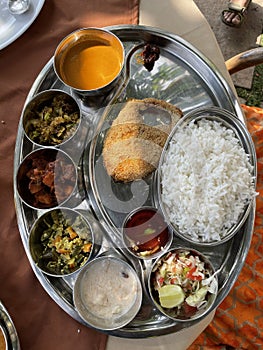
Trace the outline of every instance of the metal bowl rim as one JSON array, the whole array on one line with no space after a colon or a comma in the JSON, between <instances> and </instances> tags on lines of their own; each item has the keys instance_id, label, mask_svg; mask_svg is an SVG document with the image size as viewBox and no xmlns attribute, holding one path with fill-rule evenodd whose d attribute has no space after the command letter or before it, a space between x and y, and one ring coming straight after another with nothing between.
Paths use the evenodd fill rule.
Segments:
<instances>
[{"instance_id":1,"label":"metal bowl rim","mask_svg":"<svg viewBox=\"0 0 263 350\"><path fill-rule=\"evenodd\" d=\"M167 139L161 154L160 161L156 172L155 181L157 184L157 196L159 205L167 222L178 236L184 240L195 245L204 247L211 246L217 246L225 243L234 237L245 222L253 205L253 199L251 199L240 215L238 222L228 230L228 234L220 240L216 241L202 242L193 240L187 235L182 234L177 226L170 221L166 212L165 206L161 199L161 168L166 155L166 152L169 147L169 143L178 129L183 126L194 120L214 118L218 119L223 116L230 119L234 124L236 126L230 126L232 130L235 130L235 134L237 133L243 149L245 144L249 148L250 152L249 151L250 162L253 167L253 172L252 177L256 179L257 173L256 166L256 158L254 144L252 139L248 131L242 121L235 116L235 114L225 109L215 106L211 106L209 107L200 107L184 115L177 123L172 130ZM247 139L243 139L239 136L242 131L245 135ZM230 124L223 119L221 121L224 126ZM219 115L215 116L209 115L209 113L216 113ZM256 180L254 182L254 187L256 190ZM252 164L253 160L255 164Z\"/></svg>"},{"instance_id":2,"label":"metal bowl rim","mask_svg":"<svg viewBox=\"0 0 263 350\"><path fill-rule=\"evenodd\" d=\"M121 40L119 39L117 35L110 30L105 28L93 27L83 27L73 31L64 37L59 43L56 48L54 53L53 64L53 68L56 75L59 80L60 81L66 86L72 90L73 90L81 94L88 94L86 95L99 93L110 87L120 77L124 67L125 63L125 51L124 46ZM56 58L60 50L62 49L64 42L66 42L70 37L82 32L86 32L88 31L96 31L101 33L105 33L111 36L116 39L116 40L119 44L121 48L122 54L121 61L121 65L119 70L115 77L109 82L104 85L97 88L89 89L87 90L74 87L66 83L63 79L58 71L56 62Z\"/></svg>"},{"instance_id":3,"label":"metal bowl rim","mask_svg":"<svg viewBox=\"0 0 263 350\"><path fill-rule=\"evenodd\" d=\"M112 331L123 327L129 323L135 318L137 314L140 309L142 303L143 291L142 284L139 277L132 266L125 260L121 258L108 255L104 255L95 258L87 263L81 270L78 275L74 285L73 292L73 298L74 304L78 313L83 320L89 325L97 329L104 331ZM133 311L132 317L130 317L123 323L113 327L107 326L109 327L102 327L100 328L96 326L89 320L85 316L80 309L79 305L83 305L80 294L81 294L81 284L83 276L90 267L91 266L97 263L99 263L104 260L110 260L117 261L118 263L123 265L129 269L133 275L136 281L137 289L136 303L137 305L134 312ZM136 307L134 303L131 307L132 308ZM85 310L87 308L84 306Z\"/></svg>"},{"instance_id":4,"label":"metal bowl rim","mask_svg":"<svg viewBox=\"0 0 263 350\"><path fill-rule=\"evenodd\" d=\"M22 127L25 135L30 142L34 145L41 148L42 147L58 148L63 146L74 138L80 128L82 117L83 119L83 113L78 100L76 99L69 93L60 89L52 89L48 90L43 90L39 92L28 100L23 110L21 118L22 118ZM44 145L40 143L38 143L32 140L25 129L24 124L25 114L31 104L41 97L46 94L51 94L49 95L57 94L55 93L65 95L73 101L76 105L78 109L79 118L79 122L77 127L73 134L68 138L64 140L60 143L55 145Z\"/></svg>"},{"instance_id":5,"label":"metal bowl rim","mask_svg":"<svg viewBox=\"0 0 263 350\"><path fill-rule=\"evenodd\" d=\"M154 206L145 205L145 206L135 208L125 216L124 220L123 220L121 228L122 240L124 246L131 255L138 259L143 260L153 260L157 258L169 250L174 238L174 231L170 225L166 223L165 218L162 211ZM168 232L169 234L169 238L165 246L161 247L160 251L159 251L148 256L143 256L136 254L133 250L129 248L126 242L124 230L124 228L126 221L136 213L141 211L143 210L150 210L155 212L162 216L163 220L167 225Z\"/></svg>"},{"instance_id":6,"label":"metal bowl rim","mask_svg":"<svg viewBox=\"0 0 263 350\"><path fill-rule=\"evenodd\" d=\"M18 193L19 197L22 201L24 203L29 207L35 210L45 210L54 209L60 206L63 206L73 195L77 187L78 177L77 167L75 163L69 154L63 150L59 148L55 147L43 147L43 146L33 150L24 157L20 163L17 169L17 171L15 176L17 193ZM27 202L20 193L18 183L18 178L19 172L22 166L31 156L40 152L44 152L47 151L52 151L63 154L67 160L71 161L70 162L74 167L75 182L71 192L69 196L64 200L60 203L58 203L55 205L51 207L44 208L33 206L32 203Z\"/></svg>"},{"instance_id":7,"label":"metal bowl rim","mask_svg":"<svg viewBox=\"0 0 263 350\"><path fill-rule=\"evenodd\" d=\"M45 274L54 277L64 277L73 275L77 273L83 269L92 259L92 255L94 251L94 246L95 242L94 234L92 226L87 218L81 213L76 209L71 208L67 207L55 207L57 208L52 208L47 210L38 217L33 224L30 230L28 240L28 250L36 268L38 269ZM47 271L38 266L36 261L35 260L32 255L32 251L31 242L32 236L34 231L37 227L43 218L44 218L49 215L55 211L66 211L71 212L82 218L89 228L91 236L92 244L92 249L91 251L88 259L83 266L78 267L77 269L72 272L65 274L55 274Z\"/></svg>"},{"instance_id":8,"label":"metal bowl rim","mask_svg":"<svg viewBox=\"0 0 263 350\"><path fill-rule=\"evenodd\" d=\"M182 319L174 317L173 317L165 312L161 306L154 298L152 294L151 281L151 276L154 268L158 263L160 261L169 253L175 251L188 251L194 255L201 257L201 260L209 265L213 275L216 271L213 264L209 258L199 251L197 249L180 246L172 248L171 248L167 251L154 262L151 267L148 278L147 283L148 288L151 301L158 309L163 315L179 323L184 323L193 321L193 322L202 317L203 317L209 313L215 302L218 291L218 279L217 275L214 276L217 285L215 293L211 294L209 299L211 298L212 300L209 306L201 313L189 319Z\"/></svg>"}]
</instances>

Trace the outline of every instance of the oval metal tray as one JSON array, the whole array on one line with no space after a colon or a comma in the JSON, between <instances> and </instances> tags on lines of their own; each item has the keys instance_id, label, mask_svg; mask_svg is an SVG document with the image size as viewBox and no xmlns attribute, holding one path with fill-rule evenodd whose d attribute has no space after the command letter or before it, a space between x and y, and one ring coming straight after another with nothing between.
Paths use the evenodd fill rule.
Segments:
<instances>
[{"instance_id":1,"label":"oval metal tray","mask_svg":"<svg viewBox=\"0 0 263 350\"><path fill-rule=\"evenodd\" d=\"M144 296L142 308L134 320L123 328L108 333L118 337L139 338L166 334L178 331L200 321L192 321L179 324L161 315L151 304L144 283L150 264L125 255L125 251L121 247L121 236L119 228L126 214L137 206L154 204L154 174L146 179L128 184L114 183L104 169L101 155L103 140L106 130L110 125L120 106L129 98L141 99L149 97L165 100L179 107L185 113L197 107L214 105L227 109L243 121L243 115L237 99L227 83L209 60L187 42L175 35L153 28L141 26L115 26L106 28L115 33L123 42L126 54L125 70L118 86L108 95L85 99L75 96L80 104L84 118L82 122L81 133L75 143L68 143L64 148L78 165L79 177L79 193L68 205L82 211L92 222L101 239L101 248L99 254L119 254L130 262L138 273L144 288ZM233 239L215 248L196 248L210 258L216 269L220 269L219 280L219 291L214 308L218 306L229 292L242 268L248 251L253 230L255 211L254 202L246 221ZM17 219L22 241L34 272L45 290L63 310L83 324L73 304L72 292L76 276L55 278L41 273L31 260L28 248L28 235L33 222L42 213L21 203L15 185L14 194L17 213ZM58 81L54 72L51 58L35 81L28 95L26 103L36 94L41 91L54 88L67 91L66 87ZM151 43L159 46L161 54L152 71L148 72L139 61L140 53L145 43ZM33 149L33 145L25 138L20 121L17 137L14 166L14 178L21 160ZM191 246L186 241L176 239L176 245Z\"/></svg>"}]
</instances>

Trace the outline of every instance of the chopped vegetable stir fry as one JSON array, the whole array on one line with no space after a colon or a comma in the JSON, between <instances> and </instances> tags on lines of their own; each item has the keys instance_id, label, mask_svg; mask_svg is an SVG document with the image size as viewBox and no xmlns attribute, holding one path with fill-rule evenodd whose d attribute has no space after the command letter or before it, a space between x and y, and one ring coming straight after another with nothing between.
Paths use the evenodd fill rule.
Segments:
<instances>
[{"instance_id":1,"label":"chopped vegetable stir fry","mask_svg":"<svg viewBox=\"0 0 263 350\"><path fill-rule=\"evenodd\" d=\"M198 255L194 255L189 251L179 250L169 252L160 260L157 263L153 270L151 278L151 282L155 299L163 308L168 309L171 316L176 317L188 318L195 314L198 310L206 306L209 294L216 292L215 278L208 279L212 274L211 268L208 267L206 263L202 261ZM209 284L205 282L209 280Z\"/></svg>"},{"instance_id":2,"label":"chopped vegetable stir fry","mask_svg":"<svg viewBox=\"0 0 263 350\"><path fill-rule=\"evenodd\" d=\"M86 263L89 257L92 248L91 235L90 229L84 219L79 215L73 220L66 218L65 214L57 210L51 212L50 215L51 220L48 218L44 218L44 222L47 228L43 232L41 236L41 242L43 249L42 255L40 257L38 264L40 267L44 265L51 273L62 274L66 274L71 273Z\"/></svg>"},{"instance_id":3,"label":"chopped vegetable stir fry","mask_svg":"<svg viewBox=\"0 0 263 350\"><path fill-rule=\"evenodd\" d=\"M80 120L80 114L77 107L77 103L73 104L67 96L61 95L55 97L37 109L30 111L27 117L27 121L25 126L25 130L30 139L35 142L42 145L56 145L60 144L72 136L77 128Z\"/></svg>"}]
</instances>

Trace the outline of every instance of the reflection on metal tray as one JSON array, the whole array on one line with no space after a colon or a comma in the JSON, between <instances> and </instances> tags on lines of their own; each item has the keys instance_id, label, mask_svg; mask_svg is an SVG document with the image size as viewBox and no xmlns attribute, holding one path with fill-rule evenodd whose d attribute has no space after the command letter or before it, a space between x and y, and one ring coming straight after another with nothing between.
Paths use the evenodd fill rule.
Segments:
<instances>
[{"instance_id":1,"label":"reflection on metal tray","mask_svg":"<svg viewBox=\"0 0 263 350\"><path fill-rule=\"evenodd\" d=\"M151 97L169 102L177 106L185 113L197 107L215 105L226 109L235 114L242 120L242 111L235 96L228 85L210 61L188 43L177 36L152 28L139 26L116 26L109 27L123 42L126 54L126 66L119 84L115 91L108 95L84 100L76 96L81 106L84 117L80 141L70 145L65 149L78 165L79 175L79 196L69 205L80 210L92 220L102 239L100 254L120 254L132 264L141 279L144 290L143 306L133 321L123 328L108 333L119 337L140 338L166 334L177 331L199 321L178 323L161 315L150 302L144 282L150 263L142 262L130 256L125 256L125 251L121 247L121 236L119 228L126 214L135 208L144 205L154 205L154 197L153 174L145 179L128 184L114 183L107 174L103 165L101 154L105 132L117 114L121 105L129 98L141 99ZM220 269L219 282L219 293L214 307L218 306L226 296L233 285L242 267L248 251L253 229L255 205L253 205L246 222L234 238L215 249L209 248L198 249L210 258L216 269ZM75 310L72 297L72 289L76 277L55 278L43 274L37 270L28 254L32 267L42 286L58 305L79 322L83 322ZM27 242L30 228L40 212L30 209L20 201L15 187L15 199L17 210L17 218L22 240L26 251L28 253ZM30 91L26 102L39 92L51 88L67 90L56 78L51 59L40 73ZM159 46L161 54L152 71L148 72L140 62L140 54L144 43L151 43ZM33 147L24 136L20 122L17 138L15 157L15 173L22 159ZM190 243L177 239L172 246L181 245L190 247Z\"/></svg>"},{"instance_id":2,"label":"reflection on metal tray","mask_svg":"<svg viewBox=\"0 0 263 350\"><path fill-rule=\"evenodd\" d=\"M14 350L20 350L20 344L17 332L13 322L7 310L1 301L0 302L0 330L1 332L1 329L4 334L5 340L7 344L7 349Z\"/></svg>"}]
</instances>

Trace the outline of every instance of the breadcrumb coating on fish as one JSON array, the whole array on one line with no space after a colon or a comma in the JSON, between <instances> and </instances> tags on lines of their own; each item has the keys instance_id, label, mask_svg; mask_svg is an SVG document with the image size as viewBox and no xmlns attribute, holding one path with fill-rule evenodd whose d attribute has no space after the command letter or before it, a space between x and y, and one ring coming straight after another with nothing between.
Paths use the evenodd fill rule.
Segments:
<instances>
[{"instance_id":1,"label":"breadcrumb coating on fish","mask_svg":"<svg viewBox=\"0 0 263 350\"><path fill-rule=\"evenodd\" d=\"M112 124L106 135L103 148L103 156L104 164L108 174L116 181L128 182L140 179L145 177L155 170L158 165L159 159L164 145L169 134L173 127L182 115L182 111L175 106L164 101L151 98L147 98L142 100L134 99L128 101Z\"/></svg>"}]
</instances>

